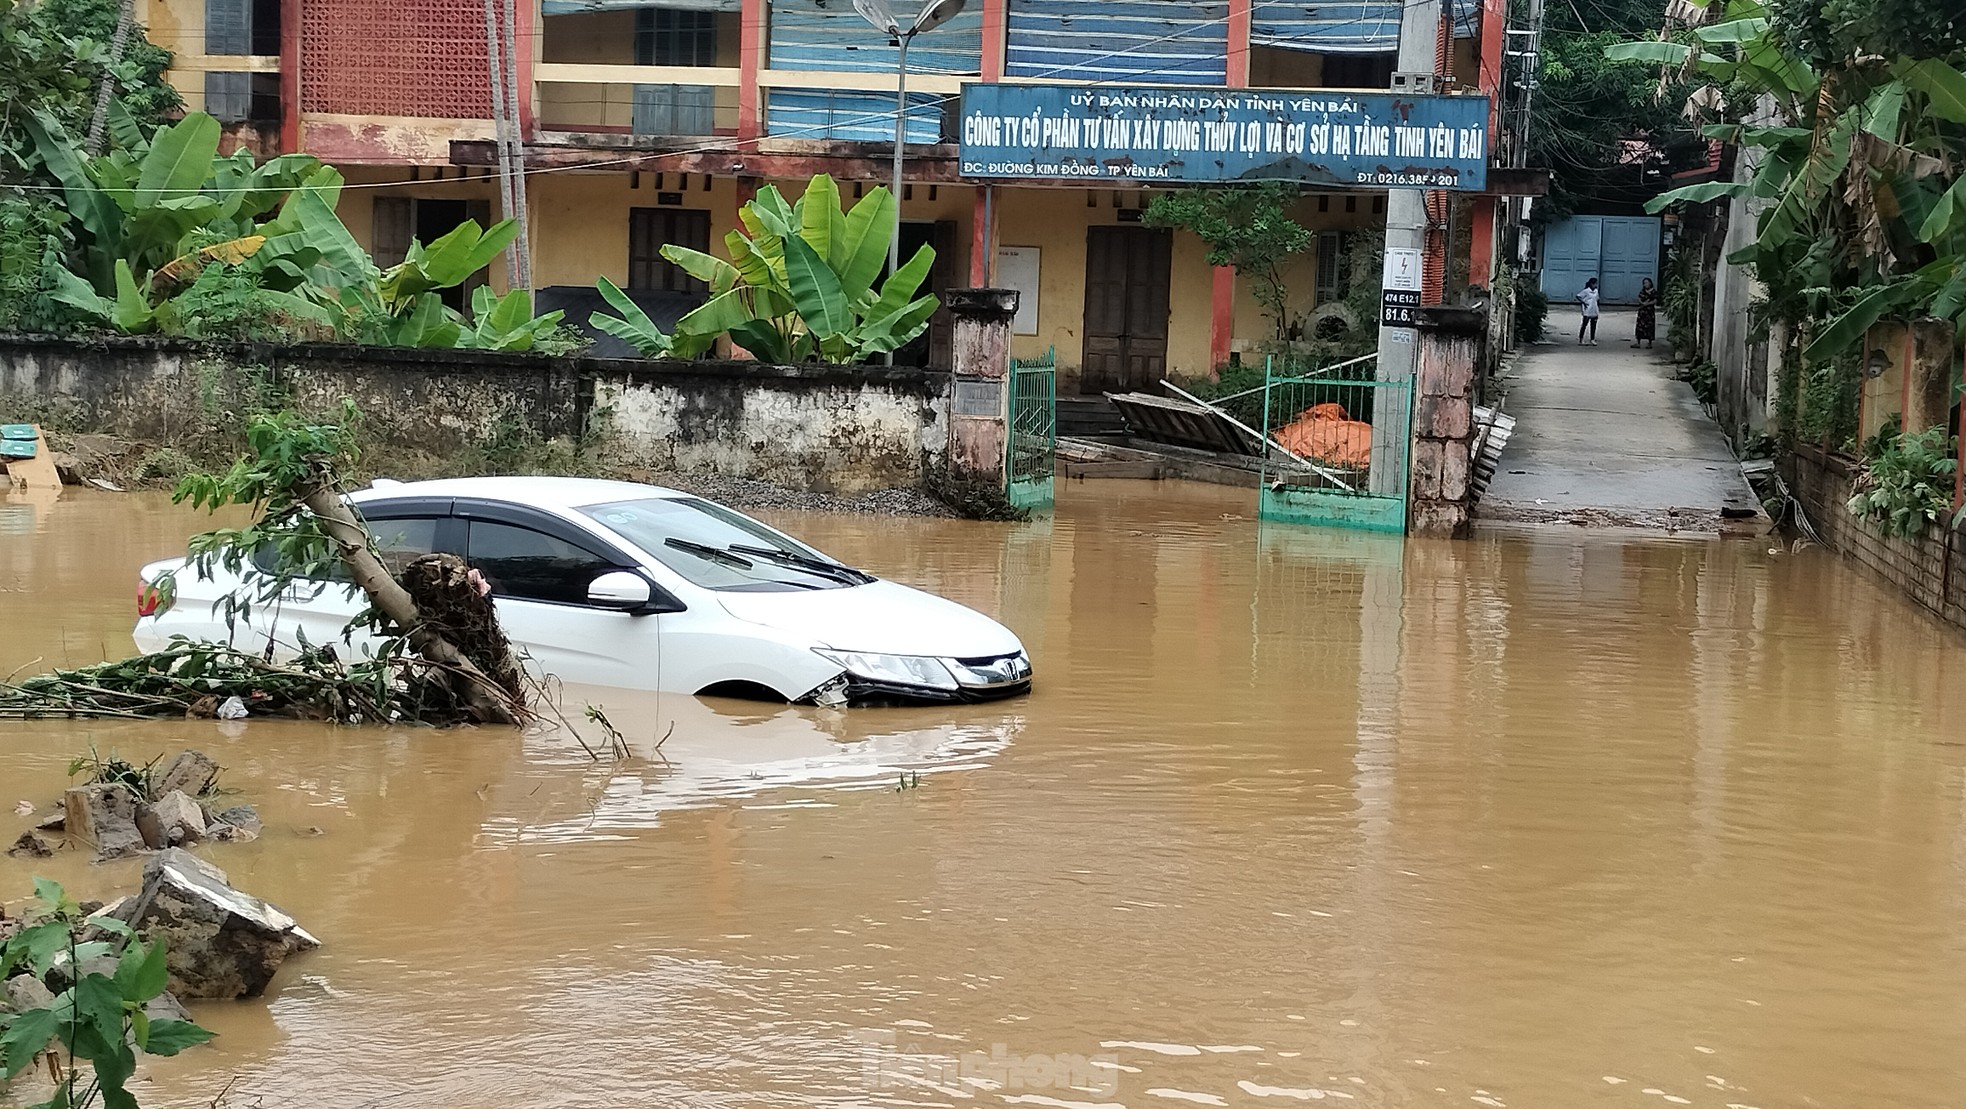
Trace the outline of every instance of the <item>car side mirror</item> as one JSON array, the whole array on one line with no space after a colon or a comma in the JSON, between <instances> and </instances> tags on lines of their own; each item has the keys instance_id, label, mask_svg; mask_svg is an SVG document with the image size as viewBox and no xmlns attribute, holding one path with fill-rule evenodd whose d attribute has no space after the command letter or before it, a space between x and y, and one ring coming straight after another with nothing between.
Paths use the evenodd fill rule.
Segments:
<instances>
[{"instance_id":1,"label":"car side mirror","mask_svg":"<svg viewBox=\"0 0 1966 1109\"><path fill-rule=\"evenodd\" d=\"M653 595L653 587L647 579L636 573L625 571L615 571L599 575L590 583L587 593L588 602L596 606L632 612L648 611Z\"/></svg>"}]
</instances>

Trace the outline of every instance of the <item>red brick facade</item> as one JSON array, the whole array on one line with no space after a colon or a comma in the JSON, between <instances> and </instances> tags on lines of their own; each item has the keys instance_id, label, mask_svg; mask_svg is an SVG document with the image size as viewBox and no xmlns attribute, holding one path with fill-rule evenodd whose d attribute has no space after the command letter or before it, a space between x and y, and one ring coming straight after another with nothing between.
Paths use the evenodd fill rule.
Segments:
<instances>
[{"instance_id":1,"label":"red brick facade","mask_svg":"<svg viewBox=\"0 0 1966 1109\"><path fill-rule=\"evenodd\" d=\"M483 0L309 0L303 7L300 48L301 109L306 112L455 119L489 119L491 115Z\"/></svg>"}]
</instances>

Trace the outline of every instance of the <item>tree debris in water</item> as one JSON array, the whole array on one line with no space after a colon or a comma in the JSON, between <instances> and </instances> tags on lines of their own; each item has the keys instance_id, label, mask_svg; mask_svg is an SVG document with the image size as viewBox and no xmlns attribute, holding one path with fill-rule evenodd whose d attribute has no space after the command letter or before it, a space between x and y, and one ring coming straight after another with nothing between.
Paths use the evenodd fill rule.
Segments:
<instances>
[{"instance_id":1,"label":"tree debris in water","mask_svg":"<svg viewBox=\"0 0 1966 1109\"><path fill-rule=\"evenodd\" d=\"M433 664L411 657L391 656L343 666L331 648L313 648L282 664L223 645L179 641L168 649L78 669L61 670L15 682L0 683L0 718L217 718L220 706L236 696L251 715L344 722L404 721L440 725L456 722L461 711L447 674Z\"/></svg>"},{"instance_id":2,"label":"tree debris in water","mask_svg":"<svg viewBox=\"0 0 1966 1109\"><path fill-rule=\"evenodd\" d=\"M289 412L251 418L246 436L250 451L223 474L192 474L182 481L173 500L212 510L234 505L252 506L256 519L244 528L218 528L191 539L191 566L201 573L216 567L248 576L249 585L221 601L228 626L277 600L294 583L327 581L338 568L367 595L372 605L347 630L372 629L380 639L371 654L345 662L331 646L300 642L287 652L242 650L232 645L178 641L164 651L0 684L0 717L194 717L233 720L256 714L343 722L410 722L441 726L465 723L517 724L529 719L525 678L500 627L484 580L455 556L427 556L412 563L399 580L383 563L373 536L345 498L340 477L358 461L351 429L360 414L347 403L340 424L310 423ZM167 578L152 586L167 595L173 585Z\"/></svg>"}]
</instances>

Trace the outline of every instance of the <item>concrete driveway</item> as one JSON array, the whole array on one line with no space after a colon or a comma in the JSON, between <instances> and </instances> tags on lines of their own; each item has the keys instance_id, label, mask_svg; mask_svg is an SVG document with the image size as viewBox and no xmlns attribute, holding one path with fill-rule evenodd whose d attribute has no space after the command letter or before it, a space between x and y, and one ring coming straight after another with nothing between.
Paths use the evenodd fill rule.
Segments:
<instances>
[{"instance_id":1,"label":"concrete driveway","mask_svg":"<svg viewBox=\"0 0 1966 1109\"><path fill-rule=\"evenodd\" d=\"M1547 333L1557 341L1536 347L1516 364L1504 408L1519 421L1477 514L1487 520L1718 531L1728 515L1756 515L1760 508L1718 426L1706 415L1687 384L1675 379L1666 348L1638 351L1629 346L1635 313L1608 310L1598 324L1599 347L1576 345L1576 312L1555 310Z\"/></svg>"}]
</instances>

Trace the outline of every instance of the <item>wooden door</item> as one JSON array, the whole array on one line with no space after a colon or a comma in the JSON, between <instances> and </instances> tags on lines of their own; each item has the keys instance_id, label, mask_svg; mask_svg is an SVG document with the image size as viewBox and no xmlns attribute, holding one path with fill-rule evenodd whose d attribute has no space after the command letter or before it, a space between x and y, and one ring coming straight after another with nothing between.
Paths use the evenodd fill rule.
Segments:
<instances>
[{"instance_id":1,"label":"wooden door","mask_svg":"<svg viewBox=\"0 0 1966 1109\"><path fill-rule=\"evenodd\" d=\"M1171 232L1164 230L1129 226L1095 227L1088 229L1084 345L1080 390L1084 394L1149 390L1165 376L1171 265Z\"/></svg>"}]
</instances>

